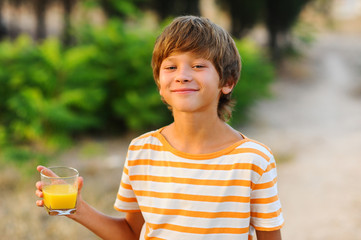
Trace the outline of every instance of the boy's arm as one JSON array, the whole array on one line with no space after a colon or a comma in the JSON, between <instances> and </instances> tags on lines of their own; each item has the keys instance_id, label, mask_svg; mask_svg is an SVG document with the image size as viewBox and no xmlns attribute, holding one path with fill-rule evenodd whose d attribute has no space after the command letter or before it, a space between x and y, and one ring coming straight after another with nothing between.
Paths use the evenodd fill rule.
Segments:
<instances>
[{"instance_id":1,"label":"boy's arm","mask_svg":"<svg viewBox=\"0 0 361 240\"><path fill-rule=\"evenodd\" d=\"M116 218L105 215L95 209L86 203L87 202L82 201L77 208L77 212L73 215L69 215L69 218L71 218L84 226L101 238L105 240L118 239L130 240L135 239L139 239L139 237L144 221L142 214L140 212L132 213L127 213L126 218Z\"/></svg>"},{"instance_id":2,"label":"boy's arm","mask_svg":"<svg viewBox=\"0 0 361 240\"><path fill-rule=\"evenodd\" d=\"M78 192L77 209L75 213L67 216L81 224L90 230L103 239L107 240L116 239L130 240L135 239L139 239L139 237L144 221L142 214L139 212L131 213L127 213L126 218L116 218L105 215L95 209L85 202L82 198L80 193L83 185L83 178L79 176L78 183ZM43 198L42 185L40 181L36 183L36 194L39 198ZM36 203L39 207L43 207L44 203L43 199L39 199ZM39 165L36 169L40 172L44 167Z\"/></svg>"},{"instance_id":3,"label":"boy's arm","mask_svg":"<svg viewBox=\"0 0 361 240\"><path fill-rule=\"evenodd\" d=\"M280 230L270 231L260 231L256 230L257 240L281 240L281 232Z\"/></svg>"}]
</instances>

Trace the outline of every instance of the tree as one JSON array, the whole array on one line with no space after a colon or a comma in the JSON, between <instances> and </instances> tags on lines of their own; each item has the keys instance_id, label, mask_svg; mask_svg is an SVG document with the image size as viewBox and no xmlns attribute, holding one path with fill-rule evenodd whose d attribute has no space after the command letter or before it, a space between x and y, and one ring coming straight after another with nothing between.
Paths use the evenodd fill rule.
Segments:
<instances>
[{"instance_id":1,"label":"tree","mask_svg":"<svg viewBox=\"0 0 361 240\"><path fill-rule=\"evenodd\" d=\"M100 7L108 18L117 18L124 19L130 16L134 15L138 13L138 10L136 6L138 4L140 4L147 0L83 0L82 2L93 7L96 6Z\"/></svg>"},{"instance_id":2,"label":"tree","mask_svg":"<svg viewBox=\"0 0 361 240\"><path fill-rule=\"evenodd\" d=\"M46 26L45 22L46 12L47 8L52 0L8 0L10 4L14 6L16 8L20 7L21 5L28 4L33 8L36 20L35 33L35 39L40 40L45 38L46 36Z\"/></svg>"},{"instance_id":3,"label":"tree","mask_svg":"<svg viewBox=\"0 0 361 240\"><path fill-rule=\"evenodd\" d=\"M32 0L32 6L33 6L36 19L36 26L35 35L35 39L40 40L45 39L46 35L46 27L45 20L47 7L49 6L51 0Z\"/></svg>"},{"instance_id":4,"label":"tree","mask_svg":"<svg viewBox=\"0 0 361 240\"><path fill-rule=\"evenodd\" d=\"M229 12L231 19L231 31L232 35L239 37L243 36L258 22L262 19L262 15L265 3L265 0L255 0L257 1L251 0L217 0L217 4L223 9Z\"/></svg>"},{"instance_id":5,"label":"tree","mask_svg":"<svg viewBox=\"0 0 361 240\"><path fill-rule=\"evenodd\" d=\"M170 16L189 15L200 15L199 2L199 0L146 0L142 2L141 3L136 5L142 8L147 8L152 10L156 12L161 20L163 20Z\"/></svg>"},{"instance_id":6,"label":"tree","mask_svg":"<svg viewBox=\"0 0 361 240\"><path fill-rule=\"evenodd\" d=\"M285 36L297 19L301 11L306 4L310 0L266 0L266 12L265 21L269 34L269 47L273 60L277 61L280 57L281 42L280 41L281 38L285 39Z\"/></svg>"},{"instance_id":7,"label":"tree","mask_svg":"<svg viewBox=\"0 0 361 240\"><path fill-rule=\"evenodd\" d=\"M72 10L76 2L76 0L58 0L62 3L64 11L64 16L63 20L64 26L62 37L63 39L63 43L68 46L69 45L72 43L71 24L71 16Z\"/></svg>"},{"instance_id":8,"label":"tree","mask_svg":"<svg viewBox=\"0 0 361 240\"><path fill-rule=\"evenodd\" d=\"M2 15L2 11L4 0L0 0L0 40L6 36L7 34L7 30L3 22Z\"/></svg>"},{"instance_id":9,"label":"tree","mask_svg":"<svg viewBox=\"0 0 361 240\"><path fill-rule=\"evenodd\" d=\"M232 28L231 32L234 36L241 37L245 35L257 22L264 22L267 28L269 38L268 43L270 52L273 60L277 61L280 57L280 51L282 43L281 38L285 39L290 29L294 24L303 8L309 0L241 0L218 0L218 4L229 12L232 20Z\"/></svg>"},{"instance_id":10,"label":"tree","mask_svg":"<svg viewBox=\"0 0 361 240\"><path fill-rule=\"evenodd\" d=\"M76 0L8 0L10 4L17 8L23 5L29 5L33 10L35 16L36 22L34 38L37 40L42 40L47 37L46 28L46 13L49 6L53 3L58 2L63 5L64 12L63 23L64 25L62 37L65 45L69 45L72 41L71 32L71 21L70 16L73 8L76 3ZM0 16L0 39L4 34L4 30L1 19L1 14ZM2 5L5 0L0 0L0 11L2 6Z\"/></svg>"}]
</instances>

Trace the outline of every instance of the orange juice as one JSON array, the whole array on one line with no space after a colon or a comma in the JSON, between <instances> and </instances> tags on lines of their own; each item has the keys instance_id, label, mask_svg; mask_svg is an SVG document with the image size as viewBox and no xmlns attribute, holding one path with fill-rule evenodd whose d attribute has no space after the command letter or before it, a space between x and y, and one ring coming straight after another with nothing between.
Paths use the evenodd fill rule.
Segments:
<instances>
[{"instance_id":1,"label":"orange juice","mask_svg":"<svg viewBox=\"0 0 361 240\"><path fill-rule=\"evenodd\" d=\"M44 186L43 191L43 195L44 203L45 207L49 210L56 209L74 209L76 205L77 194L77 190L75 186L68 184L56 184L52 185Z\"/></svg>"}]
</instances>

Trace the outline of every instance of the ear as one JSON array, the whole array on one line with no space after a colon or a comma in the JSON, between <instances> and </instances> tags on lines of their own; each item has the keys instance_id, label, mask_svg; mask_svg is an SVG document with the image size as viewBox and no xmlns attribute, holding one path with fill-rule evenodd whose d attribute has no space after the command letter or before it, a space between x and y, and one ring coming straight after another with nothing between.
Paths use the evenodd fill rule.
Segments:
<instances>
[{"instance_id":1,"label":"ear","mask_svg":"<svg viewBox=\"0 0 361 240\"><path fill-rule=\"evenodd\" d=\"M228 94L233 90L234 84L227 83L226 85L221 88L222 93L226 95Z\"/></svg>"}]
</instances>

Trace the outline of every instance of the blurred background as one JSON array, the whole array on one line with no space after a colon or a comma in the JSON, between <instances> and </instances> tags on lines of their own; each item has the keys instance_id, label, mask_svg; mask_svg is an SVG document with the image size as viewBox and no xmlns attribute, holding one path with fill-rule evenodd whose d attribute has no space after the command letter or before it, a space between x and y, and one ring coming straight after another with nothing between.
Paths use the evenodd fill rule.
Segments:
<instances>
[{"instance_id":1,"label":"blurred background","mask_svg":"<svg viewBox=\"0 0 361 240\"><path fill-rule=\"evenodd\" d=\"M206 16L229 31L234 38L241 55L243 67L240 81L233 94L237 104L230 124L248 136L262 142L271 147L277 159L279 178L279 189L286 223L282 231L285 240L361 239L361 190L359 182L361 127L361 0L139 0L0 0L0 189L2 197L0 207L0 225L1 239L99 239L84 228L64 217L49 217L44 209L36 208L35 183L39 178L36 168L37 164L71 166L77 168L85 179L83 196L89 203L107 214L121 216L113 208L128 144L132 138L144 132L164 126L172 121L171 114L161 101L153 79L150 64L154 41L165 25L176 16L189 14Z\"/></svg>"}]
</instances>

